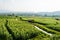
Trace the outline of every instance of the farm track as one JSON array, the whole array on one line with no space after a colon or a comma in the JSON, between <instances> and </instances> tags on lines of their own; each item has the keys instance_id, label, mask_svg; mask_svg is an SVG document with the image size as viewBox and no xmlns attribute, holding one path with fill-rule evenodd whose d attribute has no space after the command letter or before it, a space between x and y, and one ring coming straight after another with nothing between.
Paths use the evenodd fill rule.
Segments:
<instances>
[{"instance_id":1,"label":"farm track","mask_svg":"<svg viewBox=\"0 0 60 40\"><path fill-rule=\"evenodd\" d=\"M47 32L36 26L33 26L36 28L46 34L52 36L52 34Z\"/></svg>"}]
</instances>

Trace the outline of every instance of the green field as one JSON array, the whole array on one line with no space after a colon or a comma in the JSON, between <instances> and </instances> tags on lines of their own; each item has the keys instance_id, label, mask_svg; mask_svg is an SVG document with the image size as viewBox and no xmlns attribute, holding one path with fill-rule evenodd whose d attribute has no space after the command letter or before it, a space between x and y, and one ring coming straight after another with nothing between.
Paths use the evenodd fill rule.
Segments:
<instances>
[{"instance_id":1,"label":"green field","mask_svg":"<svg viewBox=\"0 0 60 40\"><path fill-rule=\"evenodd\" d=\"M1 17L0 15L0 40L60 40L60 20L56 20L55 18L51 17L25 17L17 16L19 17L13 16L7 16ZM35 26L36 26L36 27L35 28ZM39 28L36 28L37 27ZM44 31L45 31L45 32L44 33ZM50 34L52 35L49 35Z\"/></svg>"}]
</instances>

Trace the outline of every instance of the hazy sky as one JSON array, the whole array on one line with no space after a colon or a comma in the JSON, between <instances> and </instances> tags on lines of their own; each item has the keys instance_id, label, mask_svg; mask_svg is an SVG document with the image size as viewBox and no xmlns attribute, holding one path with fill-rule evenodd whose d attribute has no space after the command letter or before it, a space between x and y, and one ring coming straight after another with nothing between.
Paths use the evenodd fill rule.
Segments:
<instances>
[{"instance_id":1,"label":"hazy sky","mask_svg":"<svg viewBox=\"0 0 60 40\"><path fill-rule=\"evenodd\" d=\"M45 12L50 11L48 12L53 11L60 11L60 0L0 0L0 10L5 10L16 11L29 12Z\"/></svg>"}]
</instances>

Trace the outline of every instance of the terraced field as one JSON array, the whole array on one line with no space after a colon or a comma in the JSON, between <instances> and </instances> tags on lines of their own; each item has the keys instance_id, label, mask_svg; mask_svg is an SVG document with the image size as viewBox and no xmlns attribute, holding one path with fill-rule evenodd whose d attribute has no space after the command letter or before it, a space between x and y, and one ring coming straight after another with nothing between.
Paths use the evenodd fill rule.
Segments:
<instances>
[{"instance_id":1,"label":"terraced field","mask_svg":"<svg viewBox=\"0 0 60 40\"><path fill-rule=\"evenodd\" d=\"M60 27L59 23L60 25L60 20L56 20L53 18L49 18L35 17L21 17L23 18L17 17L11 17L13 18L9 17L3 17L5 18L0 18L0 40L60 40ZM31 21L34 20L33 22Z\"/></svg>"},{"instance_id":2,"label":"terraced field","mask_svg":"<svg viewBox=\"0 0 60 40\"><path fill-rule=\"evenodd\" d=\"M26 21L33 20L29 22L31 23L37 27L51 34L52 34L52 36L56 35L60 37L59 34L60 36L60 20L56 20L56 18L48 17L29 17L31 18L26 17L28 18L23 18L23 20L28 20ZM32 23L32 21L33 21L33 22Z\"/></svg>"}]
</instances>

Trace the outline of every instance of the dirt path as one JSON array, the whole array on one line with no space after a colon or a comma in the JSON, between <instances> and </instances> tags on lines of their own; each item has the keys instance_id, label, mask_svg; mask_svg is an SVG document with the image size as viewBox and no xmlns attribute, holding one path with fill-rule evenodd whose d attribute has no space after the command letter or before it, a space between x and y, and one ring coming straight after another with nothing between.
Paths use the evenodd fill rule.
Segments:
<instances>
[{"instance_id":1,"label":"dirt path","mask_svg":"<svg viewBox=\"0 0 60 40\"><path fill-rule=\"evenodd\" d=\"M52 36L52 34L45 31L41 29L36 26L33 26L36 28L46 34Z\"/></svg>"}]
</instances>

